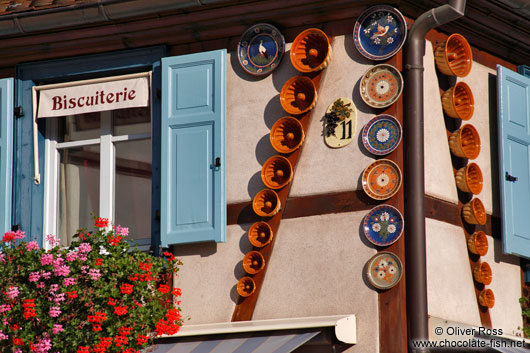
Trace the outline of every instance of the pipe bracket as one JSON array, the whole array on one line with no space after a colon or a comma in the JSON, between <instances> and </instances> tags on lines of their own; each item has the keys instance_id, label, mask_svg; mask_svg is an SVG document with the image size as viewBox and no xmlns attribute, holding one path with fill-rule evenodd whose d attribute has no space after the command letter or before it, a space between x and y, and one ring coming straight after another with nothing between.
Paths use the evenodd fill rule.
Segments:
<instances>
[{"instance_id":1,"label":"pipe bracket","mask_svg":"<svg viewBox=\"0 0 530 353\"><path fill-rule=\"evenodd\" d=\"M408 71L413 70L419 70L424 71L424 66L422 65L407 64L404 67L406 68L404 69Z\"/></svg>"}]
</instances>

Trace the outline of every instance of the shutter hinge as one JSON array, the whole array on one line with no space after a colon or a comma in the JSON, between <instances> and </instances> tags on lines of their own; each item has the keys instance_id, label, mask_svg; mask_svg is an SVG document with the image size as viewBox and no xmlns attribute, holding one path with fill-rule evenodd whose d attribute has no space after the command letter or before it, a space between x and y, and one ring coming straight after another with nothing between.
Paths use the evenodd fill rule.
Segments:
<instances>
[{"instance_id":1,"label":"shutter hinge","mask_svg":"<svg viewBox=\"0 0 530 353\"><path fill-rule=\"evenodd\" d=\"M156 209L158 210L155 210L155 215L154 219L157 221L160 221L160 210Z\"/></svg>"},{"instance_id":2,"label":"shutter hinge","mask_svg":"<svg viewBox=\"0 0 530 353\"><path fill-rule=\"evenodd\" d=\"M156 97L159 99L161 99L161 89L157 88L159 89L156 89Z\"/></svg>"},{"instance_id":3,"label":"shutter hinge","mask_svg":"<svg viewBox=\"0 0 530 353\"><path fill-rule=\"evenodd\" d=\"M14 113L15 117L19 118L24 116L24 114L22 106L18 106L14 108Z\"/></svg>"}]
</instances>

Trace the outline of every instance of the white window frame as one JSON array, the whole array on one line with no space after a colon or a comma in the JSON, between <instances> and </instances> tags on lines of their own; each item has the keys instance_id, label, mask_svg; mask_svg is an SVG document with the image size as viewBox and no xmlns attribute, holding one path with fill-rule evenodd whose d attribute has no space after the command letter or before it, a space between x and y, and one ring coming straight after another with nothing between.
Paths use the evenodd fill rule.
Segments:
<instances>
[{"instance_id":1,"label":"white window frame","mask_svg":"<svg viewBox=\"0 0 530 353\"><path fill-rule=\"evenodd\" d=\"M44 192L43 227L44 238L43 243L44 249L49 250L52 246L45 235L58 235L59 186L60 178L60 150L65 148L95 145L100 145L100 173L99 217L108 218L111 223L114 219L115 193L115 143L125 141L142 140L152 138L152 132L153 116L152 97L150 97L150 117L151 131L147 133L130 134L126 135L112 136L112 110L100 112L101 116L100 137L98 138L66 142L57 142L58 136L58 123L56 119L47 119L46 124L44 174L45 178ZM86 84L116 80L122 80L125 76L117 76L113 77L103 78L82 81L82 84ZM81 81L69 83L45 86L50 88L54 87L79 85ZM148 75L149 79L149 87L151 87L151 71L146 73L129 75L137 77ZM34 131L36 131L36 105L34 103ZM35 174L37 183L38 169L38 161L36 161ZM34 147L38 156L38 151Z\"/></svg>"}]
</instances>

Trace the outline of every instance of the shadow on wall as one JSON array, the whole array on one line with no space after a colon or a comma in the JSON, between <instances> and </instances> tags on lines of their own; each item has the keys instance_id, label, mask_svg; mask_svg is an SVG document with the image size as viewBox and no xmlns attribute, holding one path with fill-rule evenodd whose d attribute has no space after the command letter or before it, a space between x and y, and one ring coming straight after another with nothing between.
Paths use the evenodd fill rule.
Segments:
<instances>
[{"instance_id":1,"label":"shadow on wall","mask_svg":"<svg viewBox=\"0 0 530 353\"><path fill-rule=\"evenodd\" d=\"M266 126L270 129L279 118L290 115L281 108L280 97L280 93L284 83L291 77L299 74L293 67L290 61L290 51L286 51L284 54L279 66L272 73L262 76L254 76L246 72L240 65L237 57L237 53L231 53L230 58L230 63L233 70L239 78L251 82L255 82L263 80L271 80L278 93L267 103L262 113L260 107L256 109L249 108L248 115L249 121L255 119L259 119L259 115L262 114ZM255 152L256 159L261 166L271 156L278 154L271 145L269 134L262 137L259 141L256 141ZM248 193L251 199L261 190L265 187L261 180L261 170L256 170L256 172L250 179L247 188ZM259 95L259 91L248 93Z\"/></svg>"},{"instance_id":2,"label":"shadow on wall","mask_svg":"<svg viewBox=\"0 0 530 353\"><path fill-rule=\"evenodd\" d=\"M213 255L217 252L217 243L213 242L200 242L198 243L180 244L177 246L173 246L172 249L174 254L177 258L186 256L195 255L199 255L202 257L207 257Z\"/></svg>"},{"instance_id":3,"label":"shadow on wall","mask_svg":"<svg viewBox=\"0 0 530 353\"><path fill-rule=\"evenodd\" d=\"M497 76L490 73L488 76L488 87L489 117L490 151L490 163L492 171L491 175L492 179L492 207L493 215L500 215L500 201L499 170L498 147L498 133L497 110Z\"/></svg>"},{"instance_id":4,"label":"shadow on wall","mask_svg":"<svg viewBox=\"0 0 530 353\"><path fill-rule=\"evenodd\" d=\"M502 247L502 240L497 238L493 240L494 260L497 264L501 262L511 264L516 266L520 266L520 258L516 256L503 254Z\"/></svg>"},{"instance_id":5,"label":"shadow on wall","mask_svg":"<svg viewBox=\"0 0 530 353\"><path fill-rule=\"evenodd\" d=\"M263 79L263 76L254 76L247 73L241 66L238 60L237 56L237 52L231 52L230 59L230 65L231 65L234 72L238 77L246 81L253 82L259 81Z\"/></svg>"}]
</instances>

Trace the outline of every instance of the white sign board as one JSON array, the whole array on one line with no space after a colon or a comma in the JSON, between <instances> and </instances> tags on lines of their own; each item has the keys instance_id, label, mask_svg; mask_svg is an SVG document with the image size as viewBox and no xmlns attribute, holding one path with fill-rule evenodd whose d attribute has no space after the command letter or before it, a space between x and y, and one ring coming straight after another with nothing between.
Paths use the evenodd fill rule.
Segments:
<instances>
[{"instance_id":1,"label":"white sign board","mask_svg":"<svg viewBox=\"0 0 530 353\"><path fill-rule=\"evenodd\" d=\"M91 112L96 112L127 108L148 106L149 100L149 82L148 77L136 78L89 84L58 88L43 89L39 91L40 93L37 118L40 118L73 115Z\"/></svg>"}]
</instances>

